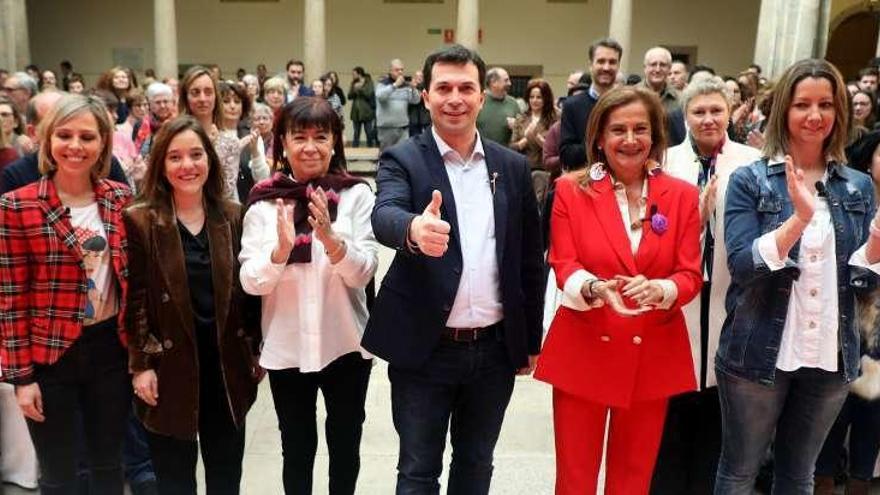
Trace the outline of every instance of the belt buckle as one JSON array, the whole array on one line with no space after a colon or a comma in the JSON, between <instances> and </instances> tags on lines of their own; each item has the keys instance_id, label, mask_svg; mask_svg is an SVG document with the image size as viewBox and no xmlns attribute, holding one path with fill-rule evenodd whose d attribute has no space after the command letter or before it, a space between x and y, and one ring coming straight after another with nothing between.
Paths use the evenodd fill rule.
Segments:
<instances>
[{"instance_id":1,"label":"belt buckle","mask_svg":"<svg viewBox=\"0 0 880 495\"><path fill-rule=\"evenodd\" d=\"M473 328L457 328L453 330L453 341L458 342L472 342L476 341L477 329ZM467 337L461 337L462 335Z\"/></svg>"}]
</instances>

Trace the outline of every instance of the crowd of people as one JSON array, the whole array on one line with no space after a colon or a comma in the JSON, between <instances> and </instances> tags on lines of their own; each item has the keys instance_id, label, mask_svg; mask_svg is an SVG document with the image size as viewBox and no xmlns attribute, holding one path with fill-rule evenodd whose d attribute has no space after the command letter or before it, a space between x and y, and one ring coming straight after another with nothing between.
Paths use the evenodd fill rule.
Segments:
<instances>
[{"instance_id":1,"label":"crowd of people","mask_svg":"<svg viewBox=\"0 0 880 495\"><path fill-rule=\"evenodd\" d=\"M662 46L646 51L642 76L619 71L624 47L607 37L589 47L586 70L573 72L560 99L544 79L529 80L521 100L510 95L511 77L503 67L488 68L476 52L454 44L432 53L411 77L397 58L378 81L356 66L348 93L334 71L306 84L304 64L292 59L280 75L270 77L265 66L223 80L217 66L195 66L165 81L113 66L90 89L66 60L59 74L34 67L0 76L0 372L13 391L38 462L41 494L121 494L126 480L134 494L196 494L196 461L201 451L207 494L237 494L240 489L246 417L267 374L282 440L284 493L311 494L317 442L316 400L320 390L326 407L330 494L356 493L367 389L375 356L388 362L393 423L399 439L396 494L438 494L447 434L451 439L448 493L487 494L492 479L493 454L517 375L530 375L551 385L558 494L596 493L605 457L604 491L610 494L751 494L757 488L778 493L830 495L842 479L850 495L868 494L880 446L880 289L880 228L875 199L880 186L880 130L876 130L878 69L872 64L850 83L827 60L803 59L768 81L756 64L730 78L677 60ZM376 186L347 172L344 132L348 104L354 145L380 146ZM380 244L395 250L394 260L375 293Z\"/></svg>"}]
</instances>

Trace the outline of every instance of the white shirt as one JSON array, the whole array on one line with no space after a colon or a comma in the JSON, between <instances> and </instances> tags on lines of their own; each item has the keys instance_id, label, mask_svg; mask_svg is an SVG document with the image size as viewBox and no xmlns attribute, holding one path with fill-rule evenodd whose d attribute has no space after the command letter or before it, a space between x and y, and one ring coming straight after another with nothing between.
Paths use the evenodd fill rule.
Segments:
<instances>
[{"instance_id":1,"label":"white shirt","mask_svg":"<svg viewBox=\"0 0 880 495\"><path fill-rule=\"evenodd\" d=\"M611 178L614 192L625 230L630 242L630 247L633 254L637 252L642 236L642 231L645 226L646 211L648 180L644 179L639 204L638 218L634 221L631 216L628 199L624 185ZM562 305L578 311L587 311L591 308L584 298L581 289L586 281L600 278L585 269L580 269L571 274L566 280L563 289ZM657 307L661 309L669 309L677 298L678 291L675 283L670 280L660 279L660 283L664 293L664 298Z\"/></svg>"},{"instance_id":2,"label":"white shirt","mask_svg":"<svg viewBox=\"0 0 880 495\"><path fill-rule=\"evenodd\" d=\"M81 207L69 207L71 224L83 257L83 263L87 278L88 288L87 301L85 312L84 324L89 325L103 321L117 314L118 310L116 282L110 259L110 250L104 226L97 202Z\"/></svg>"},{"instance_id":3,"label":"white shirt","mask_svg":"<svg viewBox=\"0 0 880 495\"><path fill-rule=\"evenodd\" d=\"M776 364L777 368L783 371L794 371L800 368L817 368L832 372L838 371L838 333L839 319L835 234L827 199L817 195L815 214L801 236L797 264L800 270L800 277L793 282L790 299ZM776 229L759 237L756 242L758 252L770 270L774 272L785 267L785 259L779 257L776 239ZM867 268L880 274L880 264L869 265L865 256L866 244L851 254L849 265Z\"/></svg>"},{"instance_id":4,"label":"white shirt","mask_svg":"<svg viewBox=\"0 0 880 495\"><path fill-rule=\"evenodd\" d=\"M446 326L454 328L480 328L489 326L503 320L503 309L500 293L500 282L496 247L493 193L489 178L482 142L478 132L473 150L470 156L466 159L444 142L432 126L432 134L442 157L452 190L456 208L463 265L458 290Z\"/></svg>"},{"instance_id":5,"label":"white shirt","mask_svg":"<svg viewBox=\"0 0 880 495\"><path fill-rule=\"evenodd\" d=\"M364 288L374 276L378 263L378 244L373 234L370 219L375 197L369 185L359 184L341 192L333 230L346 241L346 255L336 264L332 266L320 241L313 236L310 263L271 263L271 254L277 243L277 209L274 201L259 201L246 212L243 224L240 279L244 290L250 294L262 296L262 320L263 342L260 365L267 369L299 368L301 372L319 371L342 355L358 351L365 359L372 356L359 346L368 317Z\"/></svg>"}]
</instances>

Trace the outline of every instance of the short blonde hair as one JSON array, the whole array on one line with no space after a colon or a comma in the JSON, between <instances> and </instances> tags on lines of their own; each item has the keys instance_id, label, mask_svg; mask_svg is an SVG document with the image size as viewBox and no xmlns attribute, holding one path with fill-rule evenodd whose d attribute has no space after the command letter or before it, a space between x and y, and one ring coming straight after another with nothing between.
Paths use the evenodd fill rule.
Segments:
<instances>
[{"instance_id":1,"label":"short blonde hair","mask_svg":"<svg viewBox=\"0 0 880 495\"><path fill-rule=\"evenodd\" d=\"M57 127L64 124L82 113L89 113L96 119L98 131L102 144L102 150L91 170L91 175L93 180L104 178L109 174L113 144L113 127L110 121L107 108L98 97L69 94L60 99L41 124L39 131L41 145L39 149L38 160L38 167L41 174L46 175L53 173L57 168L57 164L51 154L51 139Z\"/></svg>"},{"instance_id":2,"label":"short blonde hair","mask_svg":"<svg viewBox=\"0 0 880 495\"><path fill-rule=\"evenodd\" d=\"M787 124L789 108L792 102L796 86L806 78L819 78L827 80L831 84L835 114L834 128L823 144L824 155L840 163L846 163L845 148L849 139L851 126L847 92L843 78L836 67L823 59L806 59L794 63L781 75L772 92L770 111L765 136L766 141L763 150L764 156L773 157L789 153L790 137Z\"/></svg>"},{"instance_id":3,"label":"short blonde hair","mask_svg":"<svg viewBox=\"0 0 880 495\"><path fill-rule=\"evenodd\" d=\"M263 90L264 94L269 91L275 90L284 93L286 93L289 87L286 81L280 77L276 77L268 78L263 84Z\"/></svg>"},{"instance_id":4,"label":"short blonde hair","mask_svg":"<svg viewBox=\"0 0 880 495\"><path fill-rule=\"evenodd\" d=\"M720 77L711 75L703 76L698 75L689 83L681 93L680 98L681 107L686 114L690 102L694 97L705 95L718 94L722 96L726 104L729 112L731 108L731 96L727 89L724 81Z\"/></svg>"}]
</instances>

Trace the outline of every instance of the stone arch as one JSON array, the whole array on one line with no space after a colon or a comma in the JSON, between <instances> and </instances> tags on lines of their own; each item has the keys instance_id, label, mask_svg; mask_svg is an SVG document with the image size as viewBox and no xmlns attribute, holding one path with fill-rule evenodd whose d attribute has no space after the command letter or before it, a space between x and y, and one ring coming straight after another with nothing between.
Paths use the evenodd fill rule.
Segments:
<instances>
[{"instance_id":1,"label":"stone arch","mask_svg":"<svg viewBox=\"0 0 880 495\"><path fill-rule=\"evenodd\" d=\"M847 80L854 79L861 68L865 67L868 61L875 56L880 28L880 12L872 8L873 2L858 1L860 2L840 2L849 4L839 9L832 19L829 26L829 39L826 54L826 59L835 64L841 71Z\"/></svg>"}]
</instances>

